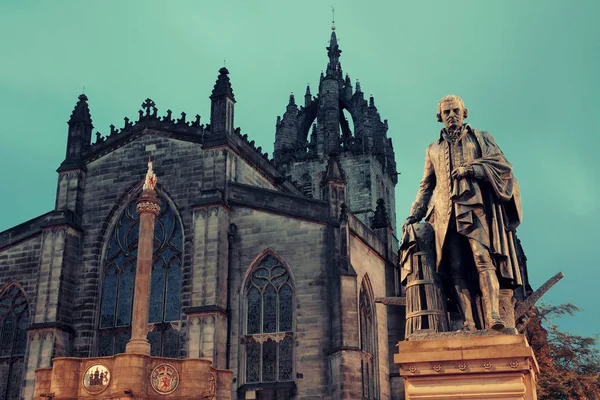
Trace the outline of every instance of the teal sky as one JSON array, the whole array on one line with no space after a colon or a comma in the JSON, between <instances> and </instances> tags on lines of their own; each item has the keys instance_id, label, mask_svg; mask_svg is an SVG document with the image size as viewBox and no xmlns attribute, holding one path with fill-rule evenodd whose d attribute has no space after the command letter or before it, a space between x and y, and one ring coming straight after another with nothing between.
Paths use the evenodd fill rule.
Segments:
<instances>
[{"instance_id":1,"label":"teal sky","mask_svg":"<svg viewBox=\"0 0 600 400\"><path fill-rule=\"evenodd\" d=\"M585 311L560 323L564 328L581 335L600 334L598 242L600 225L600 143L599 104L600 82L600 2L581 0L571 2L546 0L512 1L361 1L333 0L343 71L360 80L363 92L372 92L382 118L388 119L400 173L396 194L398 221L405 219L421 178L426 146L437 138L441 126L434 117L438 100L449 93L461 95L470 111L469 123L478 128L491 131L513 165L522 190L524 221L518 231L527 255L531 282L535 288L559 270L567 275L544 299L552 303L573 302ZM0 232L53 209L57 178L56 169L65 156L67 121L84 85L96 131L106 135L111 123L121 128L125 115L134 120L145 97L154 99L161 115L170 108L175 116L184 110L189 117L200 113L203 123L209 122L209 94L225 59L237 101L235 124L271 154L277 115L283 115L290 91L302 97L307 81L316 93L320 71L326 67L331 21L330 2L313 0L295 1L66 1L0 1L0 174L3 189L0 198Z\"/></svg>"}]
</instances>

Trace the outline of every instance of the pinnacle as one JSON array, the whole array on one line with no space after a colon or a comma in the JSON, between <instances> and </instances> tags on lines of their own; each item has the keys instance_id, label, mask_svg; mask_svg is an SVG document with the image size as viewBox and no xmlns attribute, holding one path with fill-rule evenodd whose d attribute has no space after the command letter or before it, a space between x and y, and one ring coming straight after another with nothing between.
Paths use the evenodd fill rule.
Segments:
<instances>
[{"instance_id":1,"label":"pinnacle","mask_svg":"<svg viewBox=\"0 0 600 400\"><path fill-rule=\"evenodd\" d=\"M323 184L330 182L346 183L346 178L345 173L340 164L338 154L332 152L329 156L328 161L322 183Z\"/></svg>"},{"instance_id":2,"label":"pinnacle","mask_svg":"<svg viewBox=\"0 0 600 400\"><path fill-rule=\"evenodd\" d=\"M225 96L230 98L235 101L234 95L232 89L229 77L228 76L229 72L226 67L222 67L219 71L219 75L213 89L213 91L210 97L212 99L219 97Z\"/></svg>"},{"instance_id":3,"label":"pinnacle","mask_svg":"<svg viewBox=\"0 0 600 400\"><path fill-rule=\"evenodd\" d=\"M339 58L342 52L339 48L335 31L332 31L331 35L330 40L329 46L327 47L329 60L328 69L328 74L330 70L334 71L339 69Z\"/></svg>"},{"instance_id":4,"label":"pinnacle","mask_svg":"<svg viewBox=\"0 0 600 400\"><path fill-rule=\"evenodd\" d=\"M377 200L377 204L371 226L372 229L377 229L390 227L390 223L385 204L384 200L381 198Z\"/></svg>"},{"instance_id":5,"label":"pinnacle","mask_svg":"<svg viewBox=\"0 0 600 400\"><path fill-rule=\"evenodd\" d=\"M85 94L81 94L78 98L78 102L77 102L75 107L68 122L70 124L79 123L83 123L88 125L92 127L92 121L87 101L88 99Z\"/></svg>"}]
</instances>

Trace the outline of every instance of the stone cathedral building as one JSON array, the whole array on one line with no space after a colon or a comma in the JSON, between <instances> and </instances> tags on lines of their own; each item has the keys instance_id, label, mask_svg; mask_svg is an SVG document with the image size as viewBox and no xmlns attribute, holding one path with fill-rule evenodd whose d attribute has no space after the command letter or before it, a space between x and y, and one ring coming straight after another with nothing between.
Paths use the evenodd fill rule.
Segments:
<instances>
[{"instance_id":1,"label":"stone cathedral building","mask_svg":"<svg viewBox=\"0 0 600 400\"><path fill-rule=\"evenodd\" d=\"M200 124L200 117L174 116L169 109L160 113L154 101L145 99L136 122L126 118L123 129L112 127L107 137L94 133L87 97L81 94L68 122L66 157L58 169L57 191L54 210L0 233L0 399L32 399L36 369L50 366L53 357L109 356L123 352L130 335L139 220L135 208L149 156L153 159L162 206L156 219L148 333L153 355L210 359L215 367L233 371L233 399L281 399L399 398L402 388L391 357L404 330L402 309L374 303L376 297L399 295L394 188L397 182L395 158L386 120L382 122L372 97L367 100L359 85L342 73L338 43L333 30L327 51L328 61L314 96L308 86L300 106L292 94L282 117L276 120L274 154L271 159L234 125L235 99L227 69L222 67L211 95L210 124Z\"/></svg>"}]
</instances>

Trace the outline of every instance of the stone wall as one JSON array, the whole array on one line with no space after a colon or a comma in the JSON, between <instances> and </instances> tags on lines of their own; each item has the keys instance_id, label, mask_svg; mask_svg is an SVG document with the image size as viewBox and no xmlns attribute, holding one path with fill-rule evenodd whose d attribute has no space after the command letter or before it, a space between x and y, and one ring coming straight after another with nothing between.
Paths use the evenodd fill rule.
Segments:
<instances>
[{"instance_id":1,"label":"stone wall","mask_svg":"<svg viewBox=\"0 0 600 400\"><path fill-rule=\"evenodd\" d=\"M373 298L371 299L375 305L375 312L377 343L377 352L379 389L380 399L384 400L390 398L389 366L390 362L389 357L389 350L387 328L387 306L374 303L374 297L386 297L385 261L359 238L351 234L350 247L350 252L351 262L357 274L357 290L360 290L363 283L372 289Z\"/></svg>"},{"instance_id":2,"label":"stone wall","mask_svg":"<svg viewBox=\"0 0 600 400\"><path fill-rule=\"evenodd\" d=\"M42 235L40 231L39 233L27 239L0 249L0 294L13 282L19 285L23 290L27 299L30 316L29 315L30 324L32 323L37 301L38 273L39 262L42 249ZM24 377L25 396L29 390L32 394L35 381L35 373L32 371L38 366L28 363L29 353L33 354L37 361L38 351L29 344L25 357L23 377ZM0 364L0 376L8 376L8 364ZM9 380L4 378L0 384L0 392L4 394L5 386ZM4 244L8 244L8 240L4 243L0 242L0 246Z\"/></svg>"},{"instance_id":3,"label":"stone wall","mask_svg":"<svg viewBox=\"0 0 600 400\"><path fill-rule=\"evenodd\" d=\"M376 207L377 198L384 198L392 228L396 230L395 193L395 185L387 174L384 174L379 163L374 157L366 155L355 155L342 153L339 158L342 168L346 174L347 192L347 204L350 210L364 223L369 226ZM287 175L301 187L305 181L306 176L311 178L312 198L321 199L321 189L320 184L325 171L326 159L322 161L314 160L291 162L289 166L282 167Z\"/></svg>"},{"instance_id":4,"label":"stone wall","mask_svg":"<svg viewBox=\"0 0 600 400\"><path fill-rule=\"evenodd\" d=\"M239 341L243 335L244 317L243 292L245 279L255 261L258 261L265 252L271 252L287 264L294 281L295 299L295 330L294 334L295 366L293 373L297 383L298 398L320 397L327 394L329 369L326 353L328 348L329 326L328 310L326 305L329 294L327 282L325 233L326 229L324 224L308 221L241 207L236 207L230 218L237 228L235 239L232 246L231 287L231 345L230 366L238 380L233 384L235 389L244 384L243 349Z\"/></svg>"},{"instance_id":5,"label":"stone wall","mask_svg":"<svg viewBox=\"0 0 600 400\"><path fill-rule=\"evenodd\" d=\"M145 134L89 162L86 174L65 172L59 177L56 205L59 209L0 234L0 280L14 279L22 285L28 298L32 324L27 361L25 399L33 396L34 368L49 367L53 356L90 357L96 355L98 322L103 278L102 264L107 241L126 206L139 195L148 157L152 157L158 180L157 190L163 202L168 201L180 220L183 230L183 257L181 335L181 356L210 359L217 368L231 369L233 373L232 397L244 382L243 346L244 306L243 300L244 282L254 262L269 251L289 265L295 289L294 372L298 398L335 396L336 390L353 391L357 379L347 379L345 389L340 388L344 378L360 376L360 358L356 350L356 301L349 302L341 295L351 289L355 300L363 278L368 273L375 296L385 296L384 248L376 235L354 217L350 218L352 233L351 256L358 275L336 278L337 269L332 260L331 230L335 223L329 220L329 205L323 201L278 191L273 178L255 169L252 162L226 146L203 149L201 144L172 138L155 132ZM389 397L386 323L386 310L378 304L377 309L380 393L384 399ZM349 181L355 187L363 183L365 189L356 194L349 190L350 202L374 201L360 171L372 168L357 158L342 158L342 164L350 173ZM349 328L342 339L354 346L350 351L333 345L333 314L347 310L340 322ZM313 183L319 191L322 170L314 165Z\"/></svg>"},{"instance_id":6,"label":"stone wall","mask_svg":"<svg viewBox=\"0 0 600 400\"><path fill-rule=\"evenodd\" d=\"M202 199L202 190L212 189L224 180L225 169L218 164L224 162L224 153L220 150L212 150L204 152L199 144L172 139L163 136L147 134L87 164L82 225L85 233L82 246L83 250L80 265L76 279L78 283L74 298L73 326L77 334L74 345L73 356L86 357L94 355L96 350L95 338L98 318L102 278L101 268L104 250L107 240L126 205L139 194L143 177L147 169L146 161L151 155L158 178L158 191L163 201L166 197L171 201L176 214L181 218L184 234L184 250L182 292L182 307L188 307L190 303L190 292L192 264L192 204Z\"/></svg>"},{"instance_id":7,"label":"stone wall","mask_svg":"<svg viewBox=\"0 0 600 400\"><path fill-rule=\"evenodd\" d=\"M37 297L37 279L39 262L42 248L42 235L41 232L20 242L6 247L0 247L0 292L4 287L4 285L12 281L16 281L23 289L27 298L30 314L35 310ZM0 242L0 246L4 243Z\"/></svg>"}]
</instances>

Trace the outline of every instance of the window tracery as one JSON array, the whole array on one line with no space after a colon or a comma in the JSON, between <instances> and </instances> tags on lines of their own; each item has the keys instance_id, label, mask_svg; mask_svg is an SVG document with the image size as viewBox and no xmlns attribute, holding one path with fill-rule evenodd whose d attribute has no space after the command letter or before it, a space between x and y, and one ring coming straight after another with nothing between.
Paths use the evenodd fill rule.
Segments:
<instances>
[{"instance_id":1,"label":"window tracery","mask_svg":"<svg viewBox=\"0 0 600 400\"><path fill-rule=\"evenodd\" d=\"M293 302L294 292L289 272L278 259L268 254L252 272L245 289L246 318L245 329L245 383L267 383L292 381L293 363Z\"/></svg>"},{"instance_id":2,"label":"window tracery","mask_svg":"<svg viewBox=\"0 0 600 400\"><path fill-rule=\"evenodd\" d=\"M11 400L20 398L20 391L23 380L24 364L24 358L27 341L27 329L29 325L29 313L27 301L24 292L16 285L11 285L0 297L0 374L8 378L0 382L0 399L4 399Z\"/></svg>"},{"instance_id":3,"label":"window tracery","mask_svg":"<svg viewBox=\"0 0 600 400\"><path fill-rule=\"evenodd\" d=\"M106 356L124 352L131 333L131 321L139 231L139 216L136 210L136 200L128 204L111 234L104 259L103 270L103 280L99 327L99 339L98 356ZM155 220L153 255L153 264L151 278L149 317L149 323L154 324L148 338L151 343L153 355L177 357L179 350L179 332L175 323L180 320L180 306L182 263L182 229L172 207L164 200L161 209Z\"/></svg>"}]
</instances>

